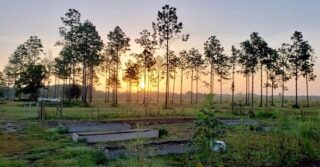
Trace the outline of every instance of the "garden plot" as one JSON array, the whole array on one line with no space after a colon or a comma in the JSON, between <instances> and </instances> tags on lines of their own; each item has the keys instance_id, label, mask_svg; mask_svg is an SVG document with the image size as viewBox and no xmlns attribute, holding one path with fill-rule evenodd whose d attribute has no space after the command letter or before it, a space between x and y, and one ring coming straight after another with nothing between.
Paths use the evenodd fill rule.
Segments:
<instances>
[{"instance_id":1,"label":"garden plot","mask_svg":"<svg viewBox=\"0 0 320 167\"><path fill-rule=\"evenodd\" d=\"M218 121L222 123L224 125L231 126L246 125L252 125L256 126L260 125L260 122L256 120L250 119L218 119Z\"/></svg>"},{"instance_id":2,"label":"garden plot","mask_svg":"<svg viewBox=\"0 0 320 167\"><path fill-rule=\"evenodd\" d=\"M65 123L64 126L66 126L68 128L68 132L70 133L87 132L93 132L110 131L116 131L129 130L131 127L131 125L126 123L105 123L87 122L76 122L74 123Z\"/></svg>"},{"instance_id":3,"label":"garden plot","mask_svg":"<svg viewBox=\"0 0 320 167\"><path fill-rule=\"evenodd\" d=\"M129 140L141 138L158 138L159 136L159 131L154 129L132 129L132 130L112 131L107 131L89 132L85 132L73 133L72 137L74 141L83 141L87 143L105 142L118 141Z\"/></svg>"},{"instance_id":4,"label":"garden plot","mask_svg":"<svg viewBox=\"0 0 320 167\"><path fill-rule=\"evenodd\" d=\"M21 130L21 126L8 121L6 121L0 120L0 129L7 133L15 133L20 130Z\"/></svg>"},{"instance_id":5,"label":"garden plot","mask_svg":"<svg viewBox=\"0 0 320 167\"><path fill-rule=\"evenodd\" d=\"M177 154L181 154L188 153L191 149L190 141L188 140L173 140L169 141L166 141L152 142L144 144L143 147L144 151L143 151L146 156L155 156L164 155ZM104 152L106 156L110 159L115 159L123 157L135 156L135 155L137 151L132 150L123 145L117 145L113 146L105 146L99 149L104 149Z\"/></svg>"}]
</instances>

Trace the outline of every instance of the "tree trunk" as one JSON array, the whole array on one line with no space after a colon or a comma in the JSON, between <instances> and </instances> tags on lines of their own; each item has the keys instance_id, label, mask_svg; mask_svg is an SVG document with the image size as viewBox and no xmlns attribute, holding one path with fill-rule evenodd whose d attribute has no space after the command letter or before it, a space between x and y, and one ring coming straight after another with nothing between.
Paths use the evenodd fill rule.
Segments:
<instances>
[{"instance_id":1,"label":"tree trunk","mask_svg":"<svg viewBox=\"0 0 320 167\"><path fill-rule=\"evenodd\" d=\"M198 103L198 82L199 78L198 74L198 70L196 70L196 96L195 103Z\"/></svg>"},{"instance_id":2,"label":"tree trunk","mask_svg":"<svg viewBox=\"0 0 320 167\"><path fill-rule=\"evenodd\" d=\"M310 107L309 96L308 83L308 75L306 75L306 87L307 101L307 107Z\"/></svg>"},{"instance_id":3,"label":"tree trunk","mask_svg":"<svg viewBox=\"0 0 320 167\"><path fill-rule=\"evenodd\" d=\"M107 89L107 102L110 102L110 81L111 69L111 65L109 62L108 70L108 74Z\"/></svg>"},{"instance_id":4,"label":"tree trunk","mask_svg":"<svg viewBox=\"0 0 320 167\"><path fill-rule=\"evenodd\" d=\"M86 65L87 64L83 63L83 70L82 74L83 72L82 76L83 74L82 79L82 101L83 103L87 103L86 92L87 94L86 87L86 77L87 79L86 72Z\"/></svg>"},{"instance_id":5,"label":"tree trunk","mask_svg":"<svg viewBox=\"0 0 320 167\"><path fill-rule=\"evenodd\" d=\"M169 36L168 38L169 30L167 26L167 36L166 40L167 38L166 43L166 87L165 102L165 108L168 108L168 104L169 92Z\"/></svg>"},{"instance_id":6,"label":"tree trunk","mask_svg":"<svg viewBox=\"0 0 320 167\"><path fill-rule=\"evenodd\" d=\"M55 75L55 80L54 93L54 98L57 98L57 77Z\"/></svg>"},{"instance_id":7,"label":"tree trunk","mask_svg":"<svg viewBox=\"0 0 320 167\"><path fill-rule=\"evenodd\" d=\"M69 95L68 100L70 103L71 99L71 77L69 77L68 80L69 84L68 82L68 97ZM49 85L48 87L48 90L47 90L49 94Z\"/></svg>"},{"instance_id":8,"label":"tree trunk","mask_svg":"<svg viewBox=\"0 0 320 167\"><path fill-rule=\"evenodd\" d=\"M268 85L269 79L268 74L268 70L266 70L266 100L265 105L267 108L268 104L268 91L269 83Z\"/></svg>"},{"instance_id":9,"label":"tree trunk","mask_svg":"<svg viewBox=\"0 0 320 167\"><path fill-rule=\"evenodd\" d=\"M191 105L193 102L193 68L191 71Z\"/></svg>"},{"instance_id":10,"label":"tree trunk","mask_svg":"<svg viewBox=\"0 0 320 167\"><path fill-rule=\"evenodd\" d=\"M262 100L263 102L263 68L262 63L260 69L261 67L260 71L261 69L261 85L260 83L261 88L260 86L261 89L260 94L261 92L260 97L260 105L258 106L262 107L262 102L263 104Z\"/></svg>"},{"instance_id":11,"label":"tree trunk","mask_svg":"<svg viewBox=\"0 0 320 167\"><path fill-rule=\"evenodd\" d=\"M107 102L107 98L108 86L108 72L107 67L105 72L107 73L105 73L106 77L105 84L105 93L104 102L106 103ZM108 66L108 68L109 68L109 67Z\"/></svg>"},{"instance_id":12,"label":"tree trunk","mask_svg":"<svg viewBox=\"0 0 320 167\"><path fill-rule=\"evenodd\" d=\"M296 70L295 77L295 89L296 91L295 104L294 108L299 108L298 103L298 67L296 66L295 72Z\"/></svg>"},{"instance_id":13,"label":"tree trunk","mask_svg":"<svg viewBox=\"0 0 320 167\"><path fill-rule=\"evenodd\" d=\"M118 81L118 77L119 73L118 75L119 66L119 62L117 62L116 67L116 80L115 95L115 105L117 108L118 104L118 85L119 85ZM118 52L117 50L117 54L118 56Z\"/></svg>"},{"instance_id":14,"label":"tree trunk","mask_svg":"<svg viewBox=\"0 0 320 167\"><path fill-rule=\"evenodd\" d=\"M222 75L220 75L220 104L222 104Z\"/></svg>"},{"instance_id":15,"label":"tree trunk","mask_svg":"<svg viewBox=\"0 0 320 167\"><path fill-rule=\"evenodd\" d=\"M116 88L117 87L116 84L116 79L117 81L116 74L116 65L113 65L113 81L114 79L113 83L112 98L112 106L115 106L116 104L115 100Z\"/></svg>"},{"instance_id":16,"label":"tree trunk","mask_svg":"<svg viewBox=\"0 0 320 167\"><path fill-rule=\"evenodd\" d=\"M252 85L251 93L252 91L251 96L251 107L255 106L254 105L254 74L253 72L251 78L252 76L252 84L251 87Z\"/></svg>"},{"instance_id":17,"label":"tree trunk","mask_svg":"<svg viewBox=\"0 0 320 167\"><path fill-rule=\"evenodd\" d=\"M136 103L139 103L139 82L137 82L136 96Z\"/></svg>"},{"instance_id":18,"label":"tree trunk","mask_svg":"<svg viewBox=\"0 0 320 167\"><path fill-rule=\"evenodd\" d=\"M93 93L93 86L94 72L93 65L91 65L90 68L90 74L89 78L90 76L89 87L89 103L91 104L92 103Z\"/></svg>"},{"instance_id":19,"label":"tree trunk","mask_svg":"<svg viewBox=\"0 0 320 167\"><path fill-rule=\"evenodd\" d=\"M272 90L271 95L271 106L275 106L274 103L274 79L272 79L271 83L272 81L271 90Z\"/></svg>"},{"instance_id":20,"label":"tree trunk","mask_svg":"<svg viewBox=\"0 0 320 167\"><path fill-rule=\"evenodd\" d=\"M157 79L158 77L157 82L157 103L159 103L159 98L160 90L159 92L160 83L159 85L160 81L160 73L158 68L157 73Z\"/></svg>"},{"instance_id":21,"label":"tree trunk","mask_svg":"<svg viewBox=\"0 0 320 167\"><path fill-rule=\"evenodd\" d=\"M234 74L235 74L234 70L234 66L233 64L232 73L232 87L231 85L232 91L232 96L231 109L233 113L234 111L234 93L235 89Z\"/></svg>"},{"instance_id":22,"label":"tree trunk","mask_svg":"<svg viewBox=\"0 0 320 167\"><path fill-rule=\"evenodd\" d=\"M173 104L174 103L174 99L175 87L176 74L175 70L174 72L173 85L172 95L172 99L171 103Z\"/></svg>"},{"instance_id":23,"label":"tree trunk","mask_svg":"<svg viewBox=\"0 0 320 167\"><path fill-rule=\"evenodd\" d=\"M284 79L285 81L283 74L282 76L282 96L281 100L282 98L281 103L281 107L284 107L284 92L285 87L284 83L285 85Z\"/></svg>"},{"instance_id":24,"label":"tree trunk","mask_svg":"<svg viewBox=\"0 0 320 167\"><path fill-rule=\"evenodd\" d=\"M181 68L181 75L180 88L180 104L182 104L182 89L183 85L182 87L183 83L183 71Z\"/></svg>"},{"instance_id":25,"label":"tree trunk","mask_svg":"<svg viewBox=\"0 0 320 167\"><path fill-rule=\"evenodd\" d=\"M248 105L248 75L244 76L246 77L246 87L245 90L246 88L245 97L245 105Z\"/></svg>"},{"instance_id":26,"label":"tree trunk","mask_svg":"<svg viewBox=\"0 0 320 167\"><path fill-rule=\"evenodd\" d=\"M145 106L146 102L146 67L144 64L144 76L143 87L144 85L143 90L144 94L143 97L143 103Z\"/></svg>"}]
</instances>

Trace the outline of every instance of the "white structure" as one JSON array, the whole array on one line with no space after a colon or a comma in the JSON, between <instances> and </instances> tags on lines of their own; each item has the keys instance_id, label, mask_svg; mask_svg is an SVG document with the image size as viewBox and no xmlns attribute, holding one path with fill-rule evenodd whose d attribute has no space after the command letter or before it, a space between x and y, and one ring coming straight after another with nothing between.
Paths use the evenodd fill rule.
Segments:
<instances>
[{"instance_id":1,"label":"white structure","mask_svg":"<svg viewBox=\"0 0 320 167\"><path fill-rule=\"evenodd\" d=\"M46 104L51 104L56 105L56 107L57 113L56 111L57 116L61 117L62 115L62 104L63 104L61 100L57 98L38 98L37 103L37 108L39 120L40 119L44 120L46 118L45 105Z\"/></svg>"},{"instance_id":2,"label":"white structure","mask_svg":"<svg viewBox=\"0 0 320 167\"><path fill-rule=\"evenodd\" d=\"M222 141L216 140L215 141L211 143L211 150L214 152L222 152L226 151L226 143Z\"/></svg>"}]
</instances>

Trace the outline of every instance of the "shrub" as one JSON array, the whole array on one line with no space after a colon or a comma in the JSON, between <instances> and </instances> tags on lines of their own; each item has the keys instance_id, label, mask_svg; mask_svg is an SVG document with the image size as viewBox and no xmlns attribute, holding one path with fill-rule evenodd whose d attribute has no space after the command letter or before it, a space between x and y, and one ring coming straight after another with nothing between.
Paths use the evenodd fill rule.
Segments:
<instances>
[{"instance_id":1,"label":"shrub","mask_svg":"<svg viewBox=\"0 0 320 167\"><path fill-rule=\"evenodd\" d=\"M256 118L271 119L269 118L276 119L277 117L277 113L273 111L258 111L255 116Z\"/></svg>"},{"instance_id":2,"label":"shrub","mask_svg":"<svg viewBox=\"0 0 320 167\"><path fill-rule=\"evenodd\" d=\"M69 128L63 125L59 125L59 126L55 128L55 131L60 134L65 134L69 132Z\"/></svg>"},{"instance_id":3,"label":"shrub","mask_svg":"<svg viewBox=\"0 0 320 167\"><path fill-rule=\"evenodd\" d=\"M168 131L165 129L161 128L160 130L159 128L159 136L160 138L168 135Z\"/></svg>"}]
</instances>

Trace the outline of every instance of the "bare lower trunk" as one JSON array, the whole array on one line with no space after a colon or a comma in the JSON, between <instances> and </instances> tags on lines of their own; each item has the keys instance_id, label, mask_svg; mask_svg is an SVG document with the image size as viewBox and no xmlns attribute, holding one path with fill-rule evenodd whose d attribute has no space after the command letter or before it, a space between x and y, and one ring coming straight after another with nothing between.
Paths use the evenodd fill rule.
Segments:
<instances>
[{"instance_id":1,"label":"bare lower trunk","mask_svg":"<svg viewBox=\"0 0 320 167\"><path fill-rule=\"evenodd\" d=\"M146 104L146 74L147 76L146 71L146 67L144 67L144 79L143 83L144 87L143 88L144 95L143 96L143 104Z\"/></svg>"},{"instance_id":2,"label":"bare lower trunk","mask_svg":"<svg viewBox=\"0 0 320 167\"><path fill-rule=\"evenodd\" d=\"M269 83L268 85L269 80L268 75L268 69L266 72L266 100L265 105L267 108L268 104L268 91Z\"/></svg>"},{"instance_id":3,"label":"bare lower trunk","mask_svg":"<svg viewBox=\"0 0 320 167\"><path fill-rule=\"evenodd\" d=\"M83 69L82 84L82 101L83 103L87 103L87 68L86 64L83 64Z\"/></svg>"},{"instance_id":4,"label":"bare lower trunk","mask_svg":"<svg viewBox=\"0 0 320 167\"><path fill-rule=\"evenodd\" d=\"M136 103L139 103L139 83L137 83L136 96Z\"/></svg>"},{"instance_id":5,"label":"bare lower trunk","mask_svg":"<svg viewBox=\"0 0 320 167\"><path fill-rule=\"evenodd\" d=\"M90 69L90 74L89 89L89 103L91 104L92 103L93 93L93 83L94 73L93 66L91 66Z\"/></svg>"},{"instance_id":6,"label":"bare lower trunk","mask_svg":"<svg viewBox=\"0 0 320 167\"><path fill-rule=\"evenodd\" d=\"M306 75L306 87L307 101L307 107L310 107L309 97L308 84L308 75Z\"/></svg>"},{"instance_id":7,"label":"bare lower trunk","mask_svg":"<svg viewBox=\"0 0 320 167\"><path fill-rule=\"evenodd\" d=\"M196 96L195 103L198 103L198 82L199 78L198 75L198 69L196 72Z\"/></svg>"},{"instance_id":8,"label":"bare lower trunk","mask_svg":"<svg viewBox=\"0 0 320 167\"><path fill-rule=\"evenodd\" d=\"M251 107L255 106L254 105L254 74L253 72L251 78L252 76L252 83L251 87L252 85L251 92L252 92L251 95Z\"/></svg>"},{"instance_id":9,"label":"bare lower trunk","mask_svg":"<svg viewBox=\"0 0 320 167\"><path fill-rule=\"evenodd\" d=\"M183 80L183 70L181 70L181 74L180 87L180 104L182 104L182 94Z\"/></svg>"},{"instance_id":10,"label":"bare lower trunk","mask_svg":"<svg viewBox=\"0 0 320 167\"><path fill-rule=\"evenodd\" d=\"M116 68L116 80L115 95L115 105L113 106L118 106L118 84L119 86L118 79L118 75L119 63L117 63Z\"/></svg>"},{"instance_id":11,"label":"bare lower trunk","mask_svg":"<svg viewBox=\"0 0 320 167\"><path fill-rule=\"evenodd\" d=\"M157 72L158 70L157 79L158 77L157 82L157 103L159 103L159 98L160 90L159 92L160 83L159 85L160 79L160 74L158 73L160 73L158 69Z\"/></svg>"},{"instance_id":12,"label":"bare lower trunk","mask_svg":"<svg viewBox=\"0 0 320 167\"><path fill-rule=\"evenodd\" d=\"M191 70L191 105L193 102L193 70Z\"/></svg>"},{"instance_id":13,"label":"bare lower trunk","mask_svg":"<svg viewBox=\"0 0 320 167\"><path fill-rule=\"evenodd\" d=\"M220 77L220 104L222 104L222 74Z\"/></svg>"},{"instance_id":14,"label":"bare lower trunk","mask_svg":"<svg viewBox=\"0 0 320 167\"><path fill-rule=\"evenodd\" d=\"M261 88L260 93L261 93L260 96L260 105L258 106L262 107L262 102L263 104L262 100L263 102L263 68L261 64L261 70L260 68L261 72L261 79L260 90Z\"/></svg>"},{"instance_id":15,"label":"bare lower trunk","mask_svg":"<svg viewBox=\"0 0 320 167\"><path fill-rule=\"evenodd\" d=\"M54 81L55 79L54 83L55 81L54 92L54 98L57 98L57 78L56 75Z\"/></svg>"},{"instance_id":16,"label":"bare lower trunk","mask_svg":"<svg viewBox=\"0 0 320 167\"><path fill-rule=\"evenodd\" d=\"M284 107L284 93L285 85L283 84L285 84L284 80L284 76L282 76L282 94L281 103L281 107Z\"/></svg>"},{"instance_id":17,"label":"bare lower trunk","mask_svg":"<svg viewBox=\"0 0 320 167\"><path fill-rule=\"evenodd\" d=\"M295 106L294 107L298 108L299 107L298 104L298 67L296 66L295 82L295 89L296 93L295 100Z\"/></svg>"},{"instance_id":18,"label":"bare lower trunk","mask_svg":"<svg viewBox=\"0 0 320 167\"><path fill-rule=\"evenodd\" d=\"M271 106L274 106L274 80L272 80L271 91L272 89L271 96Z\"/></svg>"},{"instance_id":19,"label":"bare lower trunk","mask_svg":"<svg viewBox=\"0 0 320 167\"><path fill-rule=\"evenodd\" d=\"M176 72L174 72L173 84L172 97L171 101L172 105L174 102L174 98L175 88L175 84Z\"/></svg>"},{"instance_id":20,"label":"bare lower trunk","mask_svg":"<svg viewBox=\"0 0 320 167\"><path fill-rule=\"evenodd\" d=\"M106 70L106 74L104 75L106 75L105 86L105 93L104 102L106 103L107 102L108 90L108 70Z\"/></svg>"},{"instance_id":21,"label":"bare lower trunk","mask_svg":"<svg viewBox=\"0 0 320 167\"><path fill-rule=\"evenodd\" d=\"M168 108L168 104L169 92L169 40L168 40L169 38L167 38L167 39L166 42L166 87L165 102L165 108ZM169 31L167 27L167 31L168 32L169 32ZM168 36L169 33L168 34L167 32L167 37L169 37Z\"/></svg>"},{"instance_id":22,"label":"bare lower trunk","mask_svg":"<svg viewBox=\"0 0 320 167\"><path fill-rule=\"evenodd\" d=\"M248 76L246 76L246 86L245 90L246 88L245 99L245 104L248 105Z\"/></svg>"},{"instance_id":23,"label":"bare lower trunk","mask_svg":"<svg viewBox=\"0 0 320 167\"><path fill-rule=\"evenodd\" d=\"M234 74L235 74L234 70L234 66L233 65L232 74L232 87L231 85L232 92L232 96L231 109L233 113L234 111L234 93L235 89Z\"/></svg>"}]
</instances>

